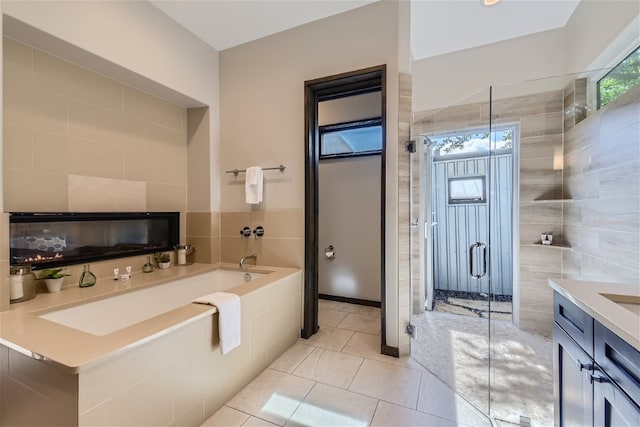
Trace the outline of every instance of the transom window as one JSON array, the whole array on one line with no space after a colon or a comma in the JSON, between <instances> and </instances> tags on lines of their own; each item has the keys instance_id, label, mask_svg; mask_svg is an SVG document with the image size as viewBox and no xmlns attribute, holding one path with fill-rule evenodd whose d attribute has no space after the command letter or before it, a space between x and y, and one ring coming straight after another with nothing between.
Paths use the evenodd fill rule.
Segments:
<instances>
[{"instance_id":1,"label":"transom window","mask_svg":"<svg viewBox=\"0 0 640 427\"><path fill-rule=\"evenodd\" d=\"M462 131L430 137L430 142L435 143L434 148L438 157L450 156L471 157L478 155L486 155L491 149L491 152L502 151L510 151L513 145L515 126L509 126L500 128L494 131L490 137L489 133L475 130L466 131Z\"/></svg>"},{"instance_id":2,"label":"transom window","mask_svg":"<svg viewBox=\"0 0 640 427\"><path fill-rule=\"evenodd\" d=\"M381 119L377 118L365 120L322 126L319 128L320 138L320 158L328 158L380 154L382 147L382 130Z\"/></svg>"},{"instance_id":3,"label":"transom window","mask_svg":"<svg viewBox=\"0 0 640 427\"><path fill-rule=\"evenodd\" d=\"M629 55L600 79L597 83L597 93L598 109L602 108L630 89L640 84L640 46Z\"/></svg>"}]
</instances>

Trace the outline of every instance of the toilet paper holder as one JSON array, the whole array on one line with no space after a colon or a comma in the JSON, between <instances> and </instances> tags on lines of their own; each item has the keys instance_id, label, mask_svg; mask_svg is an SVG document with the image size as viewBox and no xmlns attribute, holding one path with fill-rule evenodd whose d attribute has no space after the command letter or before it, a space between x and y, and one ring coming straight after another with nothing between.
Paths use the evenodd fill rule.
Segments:
<instances>
[{"instance_id":1,"label":"toilet paper holder","mask_svg":"<svg viewBox=\"0 0 640 427\"><path fill-rule=\"evenodd\" d=\"M325 257L328 259L334 259L335 257L335 252L334 247L333 245L329 245L329 247L327 247L324 249L325 253Z\"/></svg>"}]
</instances>

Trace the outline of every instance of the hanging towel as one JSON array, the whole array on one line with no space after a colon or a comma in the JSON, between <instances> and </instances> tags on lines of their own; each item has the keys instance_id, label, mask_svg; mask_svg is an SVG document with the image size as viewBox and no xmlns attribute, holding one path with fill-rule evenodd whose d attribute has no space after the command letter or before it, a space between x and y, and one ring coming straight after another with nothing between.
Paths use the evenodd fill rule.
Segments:
<instances>
[{"instance_id":1,"label":"hanging towel","mask_svg":"<svg viewBox=\"0 0 640 427\"><path fill-rule=\"evenodd\" d=\"M245 178L245 186L246 204L258 204L262 202L263 186L263 172L261 167L257 166L253 166L246 169Z\"/></svg>"},{"instance_id":2,"label":"hanging towel","mask_svg":"<svg viewBox=\"0 0 640 427\"><path fill-rule=\"evenodd\" d=\"M220 344L220 348L223 355L238 347L241 343L241 305L239 295L222 292L216 292L198 298L192 302L211 305L216 307L219 313L218 324Z\"/></svg>"}]
</instances>

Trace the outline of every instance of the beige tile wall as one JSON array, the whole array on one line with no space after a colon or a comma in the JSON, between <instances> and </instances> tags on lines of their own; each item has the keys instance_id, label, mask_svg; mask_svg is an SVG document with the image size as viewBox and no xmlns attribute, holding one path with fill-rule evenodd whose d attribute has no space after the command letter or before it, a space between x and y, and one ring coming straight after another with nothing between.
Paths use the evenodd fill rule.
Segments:
<instances>
[{"instance_id":1,"label":"beige tile wall","mask_svg":"<svg viewBox=\"0 0 640 427\"><path fill-rule=\"evenodd\" d=\"M238 263L241 257L256 253L258 257L257 264L285 267L304 268L304 216L302 210L268 210L254 209L250 211L232 212L221 212L220 217L221 243L220 258L222 262ZM262 226L265 230L264 236L255 239L253 235L248 238L241 238L240 230L246 226L253 230L258 226Z\"/></svg>"},{"instance_id":2,"label":"beige tile wall","mask_svg":"<svg viewBox=\"0 0 640 427\"><path fill-rule=\"evenodd\" d=\"M51 211L150 210L160 206L165 209L184 212L186 208L187 182L187 114L185 109L139 91L36 49L4 38L4 160L4 211ZM169 191L158 191L158 186Z\"/></svg>"},{"instance_id":3,"label":"beige tile wall","mask_svg":"<svg viewBox=\"0 0 640 427\"><path fill-rule=\"evenodd\" d=\"M72 426L78 424L78 402L77 398L78 382L78 376L64 374L47 364L0 345L0 400L0 425L8 427L19 426Z\"/></svg>"},{"instance_id":4,"label":"beige tile wall","mask_svg":"<svg viewBox=\"0 0 640 427\"><path fill-rule=\"evenodd\" d=\"M221 261L221 241L220 212L188 212L187 216L186 243L194 246L195 250L195 262L208 263L217 263Z\"/></svg>"},{"instance_id":5,"label":"beige tile wall","mask_svg":"<svg viewBox=\"0 0 640 427\"><path fill-rule=\"evenodd\" d=\"M3 65L4 109L3 144L4 212L19 211L181 211L180 240L197 246L197 262L218 262L220 258L219 213L208 212L210 205L210 172L208 108L185 109L13 40L4 37ZM115 261L104 268L107 277L114 267L134 266L136 272L143 265L135 258ZM200 221L188 227L187 209L195 211L193 218L204 215L210 218L210 227L203 228ZM7 309L8 300L6 283L0 283L0 312ZM8 273L8 253L0 261L0 272ZM2 250L8 248L8 233L1 233L0 239ZM187 196L192 200L188 207Z\"/></svg>"},{"instance_id":6,"label":"beige tile wall","mask_svg":"<svg viewBox=\"0 0 640 427\"><path fill-rule=\"evenodd\" d=\"M519 212L520 258L519 304L520 314L517 320L521 329L546 335L551 334L552 312L552 293L546 282L546 277L561 277L561 249L543 247L534 243L539 242L541 232L552 231L559 243L561 237L562 203L547 203L533 200L549 197L562 198L562 170L553 170L554 155L562 151L563 109L563 91L554 91L539 94L495 100L492 106L494 123L518 123L520 128ZM438 113L422 112L414 116L414 130L415 134L488 125L489 111L487 102L478 102L450 107Z\"/></svg>"},{"instance_id":7,"label":"beige tile wall","mask_svg":"<svg viewBox=\"0 0 640 427\"><path fill-rule=\"evenodd\" d=\"M592 113L585 119L566 133L564 154L566 165L564 180L565 191L574 202L565 204L563 215L566 239L573 249L563 254L563 276L572 279L640 284L640 87L637 86L601 110Z\"/></svg>"},{"instance_id":8,"label":"beige tile wall","mask_svg":"<svg viewBox=\"0 0 640 427\"><path fill-rule=\"evenodd\" d=\"M419 251L410 251L410 232L409 223L411 215L410 200L410 191L416 191L415 183L410 182L409 169L410 158L405 146L411 137L411 130L412 112L411 108L412 96L412 75L404 73L399 73L399 98L398 149L398 248L398 293L399 339L398 348L401 355L406 355L410 353L410 338L405 332L407 324L411 322L411 295L412 291L410 269L410 256L414 256L413 268L418 268L419 262ZM418 280L419 275L414 275L414 279Z\"/></svg>"}]
</instances>

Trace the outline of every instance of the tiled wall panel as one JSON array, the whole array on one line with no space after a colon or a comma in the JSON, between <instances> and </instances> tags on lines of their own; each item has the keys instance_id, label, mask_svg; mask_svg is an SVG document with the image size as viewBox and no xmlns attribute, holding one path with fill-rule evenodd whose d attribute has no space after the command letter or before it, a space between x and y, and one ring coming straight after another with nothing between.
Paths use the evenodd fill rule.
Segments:
<instances>
[{"instance_id":1,"label":"tiled wall panel","mask_svg":"<svg viewBox=\"0 0 640 427\"><path fill-rule=\"evenodd\" d=\"M638 286L640 280L640 87L636 87L601 110L595 112L566 132L564 154L567 164L564 180L565 191L574 201L566 205L563 216L566 240L572 247L572 252L564 254L563 277L571 279L629 283Z\"/></svg>"}]
</instances>

